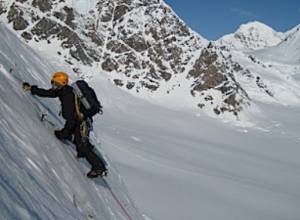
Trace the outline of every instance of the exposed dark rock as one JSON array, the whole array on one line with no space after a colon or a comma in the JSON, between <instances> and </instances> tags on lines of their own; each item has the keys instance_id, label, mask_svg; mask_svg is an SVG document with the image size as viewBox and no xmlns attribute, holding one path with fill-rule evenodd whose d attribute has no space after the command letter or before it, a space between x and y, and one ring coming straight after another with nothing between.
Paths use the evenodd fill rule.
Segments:
<instances>
[{"instance_id":1,"label":"exposed dark rock","mask_svg":"<svg viewBox=\"0 0 300 220\"><path fill-rule=\"evenodd\" d=\"M77 34L67 27L61 27L59 32L57 34L58 39L63 41L62 44L63 47L66 48L70 48L74 46L80 46L81 40Z\"/></svg>"},{"instance_id":2,"label":"exposed dark rock","mask_svg":"<svg viewBox=\"0 0 300 220\"><path fill-rule=\"evenodd\" d=\"M114 16L113 20L115 21L119 19L129 11L129 10L128 6L124 5L118 5L115 9Z\"/></svg>"},{"instance_id":3,"label":"exposed dark rock","mask_svg":"<svg viewBox=\"0 0 300 220\"><path fill-rule=\"evenodd\" d=\"M94 60L92 61L99 62L100 62L100 59L101 57L97 50L91 49L92 48L88 48L86 49L88 56L89 56Z\"/></svg>"},{"instance_id":4,"label":"exposed dark rock","mask_svg":"<svg viewBox=\"0 0 300 220\"><path fill-rule=\"evenodd\" d=\"M118 79L115 79L113 80L116 85L122 87L124 84L122 80Z\"/></svg>"},{"instance_id":5,"label":"exposed dark rock","mask_svg":"<svg viewBox=\"0 0 300 220\"><path fill-rule=\"evenodd\" d=\"M35 35L39 36L42 39L46 39L50 36L54 34L59 34L57 33L61 32L62 26L51 20L44 17L32 28L31 32Z\"/></svg>"},{"instance_id":6,"label":"exposed dark rock","mask_svg":"<svg viewBox=\"0 0 300 220\"><path fill-rule=\"evenodd\" d=\"M150 84L146 82L142 81L141 84L142 86L148 89L153 92L156 91L159 87L159 85L155 84Z\"/></svg>"},{"instance_id":7,"label":"exposed dark rock","mask_svg":"<svg viewBox=\"0 0 300 220\"><path fill-rule=\"evenodd\" d=\"M67 49L68 48L72 48L70 51L70 55L78 61L80 61L84 64L86 65L90 65L94 61L92 60L99 61L99 56L97 56L93 50L85 48L84 45L85 45L81 38L73 31L68 28L61 25L57 23L56 22L46 18L42 18L34 27L32 30L32 33L40 37L40 39L47 39L51 36L53 35L57 36L58 39L62 41L62 47Z\"/></svg>"},{"instance_id":8,"label":"exposed dark rock","mask_svg":"<svg viewBox=\"0 0 300 220\"><path fill-rule=\"evenodd\" d=\"M119 67L118 63L113 59L109 58L107 58L102 64L102 69L109 72L116 71L117 71L117 70Z\"/></svg>"},{"instance_id":9,"label":"exposed dark rock","mask_svg":"<svg viewBox=\"0 0 300 220\"><path fill-rule=\"evenodd\" d=\"M235 94L231 94L228 98L226 98L224 102L230 105L235 107L236 109L240 104L240 103L236 101L236 95Z\"/></svg>"},{"instance_id":10,"label":"exposed dark rock","mask_svg":"<svg viewBox=\"0 0 300 220\"><path fill-rule=\"evenodd\" d=\"M75 73L80 74L81 73L80 69L75 67L76 68L72 68L72 69Z\"/></svg>"},{"instance_id":11,"label":"exposed dark rock","mask_svg":"<svg viewBox=\"0 0 300 220\"><path fill-rule=\"evenodd\" d=\"M51 10L52 8L52 0L33 0L32 5L37 8L39 8L42 12L46 12Z\"/></svg>"},{"instance_id":12,"label":"exposed dark rock","mask_svg":"<svg viewBox=\"0 0 300 220\"><path fill-rule=\"evenodd\" d=\"M89 59L87 55L83 49L82 47L76 47L76 49L71 49L70 52L71 56L77 60L78 61L82 61L84 65L88 65L91 64L91 59Z\"/></svg>"},{"instance_id":13,"label":"exposed dark rock","mask_svg":"<svg viewBox=\"0 0 300 220\"><path fill-rule=\"evenodd\" d=\"M269 90L267 85L263 83L263 82L260 77L256 77L256 82L257 86L265 91L269 96L274 97L274 94Z\"/></svg>"},{"instance_id":14,"label":"exposed dark rock","mask_svg":"<svg viewBox=\"0 0 300 220\"><path fill-rule=\"evenodd\" d=\"M95 31L91 31L88 33L88 37L90 37L93 43L94 43L98 46L103 46L104 44L104 39L100 38L96 32Z\"/></svg>"},{"instance_id":15,"label":"exposed dark rock","mask_svg":"<svg viewBox=\"0 0 300 220\"><path fill-rule=\"evenodd\" d=\"M31 33L24 31L26 32L23 32L21 36L25 39L28 40L32 40L33 37Z\"/></svg>"},{"instance_id":16,"label":"exposed dark rock","mask_svg":"<svg viewBox=\"0 0 300 220\"><path fill-rule=\"evenodd\" d=\"M203 108L205 107L205 104L199 103L197 106L202 109Z\"/></svg>"},{"instance_id":17,"label":"exposed dark rock","mask_svg":"<svg viewBox=\"0 0 300 220\"><path fill-rule=\"evenodd\" d=\"M241 64L235 63L233 66L233 70L237 72L241 71L244 69L239 65Z\"/></svg>"},{"instance_id":18,"label":"exposed dark rock","mask_svg":"<svg viewBox=\"0 0 300 220\"><path fill-rule=\"evenodd\" d=\"M124 53L130 51L130 48L129 48L122 43L118 41L114 40L113 40L109 42L108 41L107 48L109 50L110 50L115 53Z\"/></svg>"},{"instance_id":19,"label":"exposed dark rock","mask_svg":"<svg viewBox=\"0 0 300 220\"><path fill-rule=\"evenodd\" d=\"M159 44L155 45L152 49L151 47L148 51L149 55L149 57L151 60L152 61L158 66L161 71L166 71L167 67L163 65L164 56L163 45Z\"/></svg>"},{"instance_id":20,"label":"exposed dark rock","mask_svg":"<svg viewBox=\"0 0 300 220\"><path fill-rule=\"evenodd\" d=\"M62 43L62 46L66 48L71 48L70 51L71 56L77 60L77 61L81 61L83 64L87 65L91 65L92 61L93 62L90 56L88 56L88 52L85 47L84 49L84 44L77 34L73 32L67 28L63 28L63 31L58 34L58 37L61 37L65 39ZM92 55L92 53L89 53L89 55Z\"/></svg>"},{"instance_id":21,"label":"exposed dark rock","mask_svg":"<svg viewBox=\"0 0 300 220\"><path fill-rule=\"evenodd\" d=\"M112 1L99 1L96 6L98 12L99 20L102 22L107 22L112 21L113 16L114 4Z\"/></svg>"},{"instance_id":22,"label":"exposed dark rock","mask_svg":"<svg viewBox=\"0 0 300 220\"><path fill-rule=\"evenodd\" d=\"M65 62L72 66L74 63L69 60L65 60Z\"/></svg>"},{"instance_id":23,"label":"exposed dark rock","mask_svg":"<svg viewBox=\"0 0 300 220\"><path fill-rule=\"evenodd\" d=\"M13 22L13 28L16 30L23 30L27 28L29 24L23 17L24 13L19 7L14 4L10 7L10 9L8 13L7 18L9 23Z\"/></svg>"},{"instance_id":24,"label":"exposed dark rock","mask_svg":"<svg viewBox=\"0 0 300 220\"><path fill-rule=\"evenodd\" d=\"M181 22L178 21L179 29L181 31L178 31L179 36L189 36L190 34L190 32L186 25L185 25Z\"/></svg>"},{"instance_id":25,"label":"exposed dark rock","mask_svg":"<svg viewBox=\"0 0 300 220\"><path fill-rule=\"evenodd\" d=\"M141 69L142 68L139 62L139 60L136 55L135 53L131 52L126 55L125 59L123 59L119 60L119 63L125 65L127 69L131 69L133 68L137 70Z\"/></svg>"},{"instance_id":26,"label":"exposed dark rock","mask_svg":"<svg viewBox=\"0 0 300 220\"><path fill-rule=\"evenodd\" d=\"M146 75L147 78L152 79L159 80L160 78L157 73L154 67L152 66L151 65L150 70Z\"/></svg>"},{"instance_id":27,"label":"exposed dark rock","mask_svg":"<svg viewBox=\"0 0 300 220\"><path fill-rule=\"evenodd\" d=\"M161 73L160 71L160 75L165 81L169 81L171 79L172 75L171 73L166 72L162 71Z\"/></svg>"},{"instance_id":28,"label":"exposed dark rock","mask_svg":"<svg viewBox=\"0 0 300 220\"><path fill-rule=\"evenodd\" d=\"M154 40L158 41L160 39L158 30L153 27L151 27L148 31L144 32L148 35L150 35L151 33L151 35L154 39Z\"/></svg>"},{"instance_id":29,"label":"exposed dark rock","mask_svg":"<svg viewBox=\"0 0 300 220\"><path fill-rule=\"evenodd\" d=\"M214 110L215 114L220 115L221 113L222 112L218 109L216 108L212 109Z\"/></svg>"},{"instance_id":30,"label":"exposed dark rock","mask_svg":"<svg viewBox=\"0 0 300 220\"><path fill-rule=\"evenodd\" d=\"M170 47L167 49L168 55L166 58L167 61L170 61L170 65L174 72L180 72L182 71L181 67L182 63L181 57L184 52L183 53L183 49L175 45L171 47Z\"/></svg>"},{"instance_id":31,"label":"exposed dark rock","mask_svg":"<svg viewBox=\"0 0 300 220\"><path fill-rule=\"evenodd\" d=\"M53 14L56 18L62 21L66 20L65 19L65 17L64 13L55 11Z\"/></svg>"},{"instance_id":32,"label":"exposed dark rock","mask_svg":"<svg viewBox=\"0 0 300 220\"><path fill-rule=\"evenodd\" d=\"M75 19L74 12L73 8L70 8L65 6L64 8L63 8L66 13L66 18L65 23L73 29L76 27L74 21Z\"/></svg>"},{"instance_id":33,"label":"exposed dark rock","mask_svg":"<svg viewBox=\"0 0 300 220\"><path fill-rule=\"evenodd\" d=\"M210 95L209 95L205 97L205 101L212 101L213 99L214 98Z\"/></svg>"},{"instance_id":34,"label":"exposed dark rock","mask_svg":"<svg viewBox=\"0 0 300 220\"><path fill-rule=\"evenodd\" d=\"M126 44L130 47L137 51L137 52L141 52L147 50L148 48L148 46L145 40L146 39L144 39L139 35L136 34L126 39L124 39L125 44Z\"/></svg>"},{"instance_id":35,"label":"exposed dark rock","mask_svg":"<svg viewBox=\"0 0 300 220\"><path fill-rule=\"evenodd\" d=\"M202 91L214 88L226 81L227 81L227 77L223 74L225 69L224 66L217 66L216 60L217 60L218 55L214 52L205 49L202 53L200 57L196 62L196 63L194 67L189 73L189 77L197 78L201 78L202 79L197 81L201 81L201 83L197 83L197 85L195 85L194 90L198 91Z\"/></svg>"},{"instance_id":36,"label":"exposed dark rock","mask_svg":"<svg viewBox=\"0 0 300 220\"><path fill-rule=\"evenodd\" d=\"M135 84L134 82L128 82L126 86L126 88L130 90L130 89L134 88Z\"/></svg>"}]
</instances>

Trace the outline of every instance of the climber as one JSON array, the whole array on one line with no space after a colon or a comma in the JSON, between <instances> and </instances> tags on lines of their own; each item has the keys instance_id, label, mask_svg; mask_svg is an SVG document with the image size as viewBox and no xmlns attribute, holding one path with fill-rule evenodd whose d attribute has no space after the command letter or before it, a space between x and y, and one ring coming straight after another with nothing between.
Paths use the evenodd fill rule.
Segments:
<instances>
[{"instance_id":1,"label":"climber","mask_svg":"<svg viewBox=\"0 0 300 220\"><path fill-rule=\"evenodd\" d=\"M97 155L93 150L94 146L90 143L89 138L89 130L88 125L92 122L91 117L84 117L84 114L80 113L80 109L83 108L81 104L78 104L77 96L72 86L68 85L69 78L67 74L63 72L55 72L51 80L52 88L47 90L45 89L39 88L35 85L31 85L27 82L23 82L23 87L24 91L30 91L32 95L36 95L40 97L56 98L58 97L61 103L61 111L62 117L66 120L64 127L60 130L55 130L54 133L56 137L60 140L72 140L76 147L77 155L78 158L85 158L92 166L90 170L87 175L90 178L94 178L98 176L107 176L107 170L104 163ZM101 108L97 110L102 111ZM100 103L98 107L101 107Z\"/></svg>"}]
</instances>

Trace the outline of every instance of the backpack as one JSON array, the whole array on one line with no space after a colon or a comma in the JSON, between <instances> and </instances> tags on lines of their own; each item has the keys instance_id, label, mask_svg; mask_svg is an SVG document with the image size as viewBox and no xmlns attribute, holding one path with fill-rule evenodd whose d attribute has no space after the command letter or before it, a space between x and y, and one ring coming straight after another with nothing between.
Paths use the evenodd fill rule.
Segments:
<instances>
[{"instance_id":1,"label":"backpack","mask_svg":"<svg viewBox=\"0 0 300 220\"><path fill-rule=\"evenodd\" d=\"M82 119L91 118L98 113L102 114L103 113L101 104L99 101L93 88L90 87L86 81L82 80L77 81L70 86L72 86L75 97L75 101L76 111L77 115Z\"/></svg>"}]
</instances>

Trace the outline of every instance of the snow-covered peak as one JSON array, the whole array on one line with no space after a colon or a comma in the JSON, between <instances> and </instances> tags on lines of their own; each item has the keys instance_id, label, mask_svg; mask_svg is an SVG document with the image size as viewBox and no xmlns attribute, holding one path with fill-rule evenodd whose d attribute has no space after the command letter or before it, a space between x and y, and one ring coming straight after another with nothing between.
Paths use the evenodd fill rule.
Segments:
<instances>
[{"instance_id":1,"label":"snow-covered peak","mask_svg":"<svg viewBox=\"0 0 300 220\"><path fill-rule=\"evenodd\" d=\"M258 21L253 21L255 22L250 22L246 24L242 24L235 33L226 35L219 39L217 42L220 46L224 46L228 47L232 49L241 50L256 50L261 49L279 44L284 38L284 34L280 32L276 32L275 30L268 26Z\"/></svg>"},{"instance_id":2,"label":"snow-covered peak","mask_svg":"<svg viewBox=\"0 0 300 220\"><path fill-rule=\"evenodd\" d=\"M253 30L256 30L262 32L274 32L274 30L269 26L261 22L257 21L252 21L254 22L250 22L245 24L240 25L240 26L237 31L241 32L245 32Z\"/></svg>"}]
</instances>

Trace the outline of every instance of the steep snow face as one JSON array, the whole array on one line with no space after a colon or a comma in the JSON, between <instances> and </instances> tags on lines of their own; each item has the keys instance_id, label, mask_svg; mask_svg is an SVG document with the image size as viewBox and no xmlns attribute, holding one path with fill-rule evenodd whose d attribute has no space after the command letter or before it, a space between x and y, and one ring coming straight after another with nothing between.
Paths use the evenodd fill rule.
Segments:
<instances>
[{"instance_id":1,"label":"steep snow face","mask_svg":"<svg viewBox=\"0 0 300 220\"><path fill-rule=\"evenodd\" d=\"M258 57L263 61L275 64L276 66L276 63L294 66L299 66L300 64L300 57L299 53L300 49L300 26L297 26L285 34L285 39L277 46L254 52L253 54Z\"/></svg>"},{"instance_id":2,"label":"steep snow face","mask_svg":"<svg viewBox=\"0 0 300 220\"><path fill-rule=\"evenodd\" d=\"M300 97L299 92L300 86L299 82L300 76L300 65L289 60L280 61L281 55L267 52L273 49L268 49L256 51L246 54L242 52L232 52L232 59L240 64L244 67L247 67L247 70L253 74L242 76L237 76L237 79L253 101L258 101L264 103L272 103L287 106L299 106L300 102Z\"/></svg>"},{"instance_id":3,"label":"steep snow face","mask_svg":"<svg viewBox=\"0 0 300 220\"><path fill-rule=\"evenodd\" d=\"M42 101L24 93L21 88L21 81L24 80L43 87L49 87L49 75L55 70L46 61L25 45L21 43L17 37L0 23L0 98L1 102L0 109L0 176L0 195L1 219L47 219L51 220L62 219L98 219L113 220L128 219L127 214L133 219L143 219L131 200L123 183L112 162L109 162L110 174L106 180L108 185L100 179L94 180L87 179L85 175L89 168L88 165L75 159L75 153L73 148L62 143L55 138L53 134L54 128L40 120L40 110L45 113L45 108L37 109L36 102L48 107L48 113L46 117L56 124L56 130L64 125L57 115L60 107L56 101L47 99ZM108 189L112 189L122 205L126 208L126 215Z\"/></svg>"},{"instance_id":4,"label":"steep snow face","mask_svg":"<svg viewBox=\"0 0 300 220\"><path fill-rule=\"evenodd\" d=\"M284 41L279 47L280 48L286 48L286 53L285 51L286 56L289 56L289 59L293 60L298 63L300 64L300 52L299 54L300 48L300 26L297 26L290 35L288 35Z\"/></svg>"},{"instance_id":5,"label":"steep snow face","mask_svg":"<svg viewBox=\"0 0 300 220\"><path fill-rule=\"evenodd\" d=\"M274 59L277 60L288 63L296 63L300 64L300 52L299 54L300 48L300 26L298 26L289 31L284 35L286 36L282 43L276 48L272 48L269 50L265 52L270 54L271 55L276 56L278 57Z\"/></svg>"},{"instance_id":6,"label":"steep snow face","mask_svg":"<svg viewBox=\"0 0 300 220\"><path fill-rule=\"evenodd\" d=\"M284 36L283 33L277 32L270 27L260 22L256 21L245 24L241 25L235 33L224 36L217 41L218 46L224 46L232 49L239 50L256 50L261 49L279 44L283 39Z\"/></svg>"}]
</instances>

